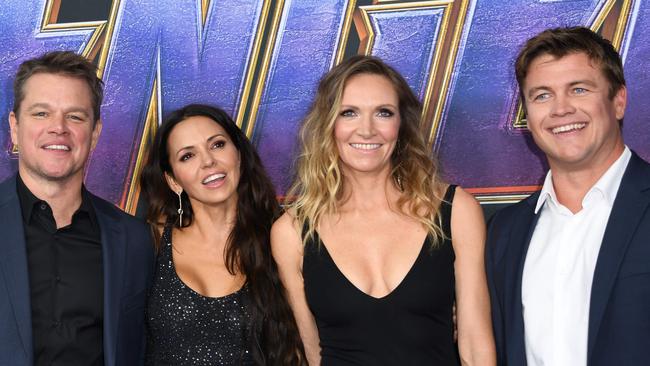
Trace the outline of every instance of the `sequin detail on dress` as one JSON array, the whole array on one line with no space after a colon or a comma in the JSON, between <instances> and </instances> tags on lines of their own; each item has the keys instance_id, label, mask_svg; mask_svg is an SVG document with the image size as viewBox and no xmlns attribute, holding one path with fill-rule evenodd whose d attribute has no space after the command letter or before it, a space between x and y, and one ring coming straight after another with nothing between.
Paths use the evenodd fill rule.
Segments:
<instances>
[{"instance_id":1,"label":"sequin detail on dress","mask_svg":"<svg viewBox=\"0 0 650 366\"><path fill-rule=\"evenodd\" d=\"M156 275L149 296L147 307L147 333L148 339L146 365L253 365L248 333L250 320L250 294L247 286L231 294L216 298L202 296L183 283L176 272L172 258L171 227L166 227L162 239L163 246L157 260Z\"/></svg>"}]
</instances>

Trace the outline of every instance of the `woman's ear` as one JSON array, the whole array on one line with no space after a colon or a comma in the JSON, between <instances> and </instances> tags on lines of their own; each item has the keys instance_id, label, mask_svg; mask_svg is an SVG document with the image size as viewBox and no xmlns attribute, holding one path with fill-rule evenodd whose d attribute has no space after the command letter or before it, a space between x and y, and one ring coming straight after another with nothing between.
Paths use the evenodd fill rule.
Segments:
<instances>
[{"instance_id":1,"label":"woman's ear","mask_svg":"<svg viewBox=\"0 0 650 366\"><path fill-rule=\"evenodd\" d=\"M173 176L166 172L164 172L164 175L167 183L170 189L177 194L182 193L183 189L176 181Z\"/></svg>"}]
</instances>

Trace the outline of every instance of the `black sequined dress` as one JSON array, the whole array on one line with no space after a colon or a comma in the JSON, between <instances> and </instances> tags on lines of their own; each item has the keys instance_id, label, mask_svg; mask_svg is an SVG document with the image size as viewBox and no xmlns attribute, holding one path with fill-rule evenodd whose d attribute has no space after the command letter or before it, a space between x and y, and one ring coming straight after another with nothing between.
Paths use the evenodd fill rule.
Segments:
<instances>
[{"instance_id":1,"label":"black sequined dress","mask_svg":"<svg viewBox=\"0 0 650 366\"><path fill-rule=\"evenodd\" d=\"M162 247L157 260L156 275L150 293L147 306L147 346L146 365L253 365L248 333L250 318L250 294L247 286L231 294L216 298L202 296L183 283L176 273L172 257L171 228L166 227L162 237Z\"/></svg>"}]
</instances>

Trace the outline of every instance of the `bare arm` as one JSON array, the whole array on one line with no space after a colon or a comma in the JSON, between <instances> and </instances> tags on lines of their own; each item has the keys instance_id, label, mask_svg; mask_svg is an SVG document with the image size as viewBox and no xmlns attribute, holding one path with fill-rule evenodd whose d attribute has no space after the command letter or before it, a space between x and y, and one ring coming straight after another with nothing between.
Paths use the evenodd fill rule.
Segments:
<instances>
[{"instance_id":1,"label":"bare arm","mask_svg":"<svg viewBox=\"0 0 650 366\"><path fill-rule=\"evenodd\" d=\"M302 274L303 246L299 231L292 216L286 213L275 222L271 231L271 243L273 255L278 266L280 277L288 293L289 301L293 311L305 349L307 360L310 365L320 365L320 350L318 330L313 316L307 305Z\"/></svg>"},{"instance_id":2,"label":"bare arm","mask_svg":"<svg viewBox=\"0 0 650 366\"><path fill-rule=\"evenodd\" d=\"M452 207L451 228L452 242L456 256L455 260L458 344L462 365L496 365L496 360L490 313L490 303L486 280L484 261L485 227L482 209L472 195L457 187Z\"/></svg>"}]
</instances>

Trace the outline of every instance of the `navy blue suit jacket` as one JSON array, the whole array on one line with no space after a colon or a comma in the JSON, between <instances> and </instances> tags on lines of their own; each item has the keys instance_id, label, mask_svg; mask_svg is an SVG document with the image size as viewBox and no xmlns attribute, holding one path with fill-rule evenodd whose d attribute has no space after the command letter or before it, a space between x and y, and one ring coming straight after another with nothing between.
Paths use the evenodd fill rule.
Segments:
<instances>
[{"instance_id":1,"label":"navy blue suit jacket","mask_svg":"<svg viewBox=\"0 0 650 366\"><path fill-rule=\"evenodd\" d=\"M143 222L121 211L113 205L91 194L91 200L100 227L104 278L104 310L103 333L104 361L105 366L139 365L143 363L145 339L144 310L147 290L152 278L154 256L150 231ZM16 188L16 176L0 183L0 365L31 366L33 362L32 332L30 294L25 239L20 205Z\"/></svg>"},{"instance_id":2,"label":"navy blue suit jacket","mask_svg":"<svg viewBox=\"0 0 650 366\"><path fill-rule=\"evenodd\" d=\"M622 180L605 231L595 269L591 293L588 333L587 366L614 365L650 365L650 165L633 153ZM490 221L486 246L486 267L491 300L493 324L499 365L526 365L526 359L521 295L522 277L524 262L531 237L539 217L533 213L539 194L537 193L519 203L501 210Z\"/></svg>"}]
</instances>

